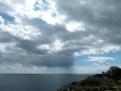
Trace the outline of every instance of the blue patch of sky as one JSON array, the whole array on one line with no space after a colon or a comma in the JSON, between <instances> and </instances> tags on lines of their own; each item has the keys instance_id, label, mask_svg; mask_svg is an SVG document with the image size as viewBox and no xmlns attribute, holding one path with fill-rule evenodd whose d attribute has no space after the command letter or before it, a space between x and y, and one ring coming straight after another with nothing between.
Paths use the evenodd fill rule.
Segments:
<instances>
[{"instance_id":1,"label":"blue patch of sky","mask_svg":"<svg viewBox=\"0 0 121 91\"><path fill-rule=\"evenodd\" d=\"M103 53L105 54L95 55L90 55L92 56L96 56L103 57L101 56L107 57L111 57L115 59L113 60L111 60L107 62L111 65L109 66L117 66L121 67L121 51L117 51L118 52ZM77 56L79 57L75 57L75 61L74 65L79 66L86 66L84 67L88 66L87 67L95 65L92 63L94 62L89 61L88 57L90 56Z\"/></svg>"},{"instance_id":2,"label":"blue patch of sky","mask_svg":"<svg viewBox=\"0 0 121 91\"><path fill-rule=\"evenodd\" d=\"M36 11L40 10L41 9L39 3L37 1L34 5L33 9Z\"/></svg>"},{"instance_id":3,"label":"blue patch of sky","mask_svg":"<svg viewBox=\"0 0 121 91\"><path fill-rule=\"evenodd\" d=\"M39 11L37 10L41 11L47 8L47 4L43 1L38 1L40 2L37 1L34 6L33 8L35 11Z\"/></svg>"},{"instance_id":4,"label":"blue patch of sky","mask_svg":"<svg viewBox=\"0 0 121 91\"><path fill-rule=\"evenodd\" d=\"M51 4L46 0L39 0L34 4L33 9L36 11L44 11L50 9L51 9Z\"/></svg>"},{"instance_id":5,"label":"blue patch of sky","mask_svg":"<svg viewBox=\"0 0 121 91\"><path fill-rule=\"evenodd\" d=\"M92 66L94 64L90 61L88 61L88 56L77 56L79 57L75 57L75 61L74 65L79 66Z\"/></svg>"},{"instance_id":6,"label":"blue patch of sky","mask_svg":"<svg viewBox=\"0 0 121 91\"><path fill-rule=\"evenodd\" d=\"M8 13L0 12L0 16L3 16L1 17L5 19L5 24L11 23L15 23L14 19L15 21L15 18L14 17L7 14Z\"/></svg>"},{"instance_id":7,"label":"blue patch of sky","mask_svg":"<svg viewBox=\"0 0 121 91\"><path fill-rule=\"evenodd\" d=\"M109 62L111 63L110 64L114 66L116 65L121 67L121 51L116 51L118 52L112 52L104 54L102 55L114 58L114 60Z\"/></svg>"}]
</instances>

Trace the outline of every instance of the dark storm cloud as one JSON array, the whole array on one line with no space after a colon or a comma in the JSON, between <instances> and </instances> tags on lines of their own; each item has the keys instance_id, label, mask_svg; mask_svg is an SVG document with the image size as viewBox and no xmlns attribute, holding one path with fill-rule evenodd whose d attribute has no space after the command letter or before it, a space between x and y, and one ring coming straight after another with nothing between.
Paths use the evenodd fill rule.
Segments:
<instances>
[{"instance_id":1,"label":"dark storm cloud","mask_svg":"<svg viewBox=\"0 0 121 91\"><path fill-rule=\"evenodd\" d=\"M31 53L34 54L32 53L37 54L43 55L48 53L47 52L46 50L39 50L37 47L37 43L33 41L27 40L19 40L18 42L17 40L17 45L16 46L21 48L31 54Z\"/></svg>"},{"instance_id":2,"label":"dark storm cloud","mask_svg":"<svg viewBox=\"0 0 121 91\"><path fill-rule=\"evenodd\" d=\"M80 19L89 20L87 19L91 17L89 16L92 16L92 11L91 10L88 6L88 4L86 5L82 5L80 4L80 0L74 1L76 0L69 0L65 1L67 2L66 4L64 0L57 0L56 3L57 1L57 6L58 10L64 14L68 15L68 17L66 18L77 20L82 20Z\"/></svg>"},{"instance_id":3,"label":"dark storm cloud","mask_svg":"<svg viewBox=\"0 0 121 91\"><path fill-rule=\"evenodd\" d=\"M75 0L67 0L66 2L68 3L64 3L65 1L63 0L58 0L57 3L58 11L59 9L61 13L62 11L62 13L67 15L68 20L73 20L82 21L88 23L92 25L97 25L103 27L112 27L114 28L118 26L120 27L120 22L121 18L120 16L121 12L120 10L121 6L120 1L110 0L90 0L92 1L86 0L81 0L83 1L77 0L75 3ZM81 4L81 2L83 2L86 4Z\"/></svg>"},{"instance_id":4,"label":"dark storm cloud","mask_svg":"<svg viewBox=\"0 0 121 91\"><path fill-rule=\"evenodd\" d=\"M54 67L71 67L73 64L73 57L69 56L65 56L55 55L43 55L45 56L41 55L27 55L29 56L22 55L18 55L14 54L14 56L10 55L5 55L0 57L1 58L0 61L1 64L7 64L11 65L16 64L22 64L24 66L31 66L29 67L34 66L39 66Z\"/></svg>"},{"instance_id":5,"label":"dark storm cloud","mask_svg":"<svg viewBox=\"0 0 121 91\"><path fill-rule=\"evenodd\" d=\"M58 0L57 3L58 10L63 14L65 14L67 16L67 20L69 21L71 20L82 21L88 25L86 26L92 26L92 29L87 30L95 33L92 34L95 35L99 35L95 37L99 37L107 42L113 43L116 44L121 44L121 39L120 35L121 31L121 10L120 12L121 5L121 1L109 0L90 0L77 0L75 3L75 0L67 0L66 2L68 3L64 3L65 1L63 0ZM82 5L81 3L82 1Z\"/></svg>"}]
</instances>

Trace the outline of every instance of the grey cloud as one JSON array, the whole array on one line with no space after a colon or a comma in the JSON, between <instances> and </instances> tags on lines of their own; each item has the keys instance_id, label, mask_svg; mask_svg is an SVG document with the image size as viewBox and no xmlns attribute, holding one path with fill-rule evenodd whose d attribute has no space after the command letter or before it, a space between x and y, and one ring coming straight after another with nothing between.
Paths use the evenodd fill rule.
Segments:
<instances>
[{"instance_id":1,"label":"grey cloud","mask_svg":"<svg viewBox=\"0 0 121 91\"><path fill-rule=\"evenodd\" d=\"M1 30L0 35L0 42L1 42L5 43L6 41L6 43L14 41L14 38L9 34L5 32L2 32Z\"/></svg>"},{"instance_id":2,"label":"grey cloud","mask_svg":"<svg viewBox=\"0 0 121 91\"><path fill-rule=\"evenodd\" d=\"M57 33L60 33L66 31L65 26L56 24L56 25L47 24L46 22L41 19L37 18L33 18L35 19L25 19L26 21L25 20L24 24L28 24L38 28L42 33L47 33L52 35L53 33L53 35Z\"/></svg>"},{"instance_id":3,"label":"grey cloud","mask_svg":"<svg viewBox=\"0 0 121 91\"><path fill-rule=\"evenodd\" d=\"M65 4L65 1L63 0L59 1L56 1L58 10L62 13L67 15L67 18L70 18L68 20L72 19L70 20L74 19L75 20L85 20L83 21L90 19L90 17L93 17L93 14L91 8L88 7L88 3L87 5L82 5L80 4L80 0L74 1L76 0L67 0Z\"/></svg>"},{"instance_id":4,"label":"grey cloud","mask_svg":"<svg viewBox=\"0 0 121 91\"><path fill-rule=\"evenodd\" d=\"M6 11L7 13L8 10L12 10L10 6L4 3L0 2L0 10L1 12L4 11L2 12Z\"/></svg>"},{"instance_id":5,"label":"grey cloud","mask_svg":"<svg viewBox=\"0 0 121 91\"><path fill-rule=\"evenodd\" d=\"M120 9L121 7L121 3L120 1L110 0L90 0L84 0L85 4L83 4L79 3L84 1L82 0L83 1L77 0L78 1L72 0L67 0L66 2L68 3L63 3L65 2L64 0L61 0L57 1L57 7L58 9L61 13L66 15L68 19L68 21L73 20L77 21L81 21L85 23L89 28L88 28L86 33L89 33L104 40L105 42L113 44L117 44L117 45L121 44L121 39L120 35L121 29L121 19L120 15L121 15ZM91 25L91 29L90 27Z\"/></svg>"},{"instance_id":6,"label":"grey cloud","mask_svg":"<svg viewBox=\"0 0 121 91\"><path fill-rule=\"evenodd\" d=\"M72 52L70 56L68 51L67 51L66 50L65 54L63 53L58 53L57 55L53 54L55 55L48 54L48 50L39 49L38 50L37 45L41 44L40 45L44 43L39 41L25 40L20 39L17 37L13 36L6 32L1 32L2 36L0 36L0 42L2 43L7 42L5 43L12 42L16 43L15 49L11 49L13 50L12 53L11 53L7 55L2 53L0 54L1 56L1 64L5 64L12 65L19 63L17 64L22 64L24 66L30 66L28 67L35 66L39 66L56 67L71 67L73 64L74 60L72 54ZM17 50L19 48L23 49L22 50L18 50L18 53ZM9 50L8 50L9 52L8 53L11 51ZM67 54L66 54L66 51L67 52ZM69 56L65 56L67 55L68 55ZM25 54L27 55L24 55ZM13 55L15 56L12 56Z\"/></svg>"},{"instance_id":7,"label":"grey cloud","mask_svg":"<svg viewBox=\"0 0 121 91\"><path fill-rule=\"evenodd\" d=\"M91 25L97 25L103 27L109 27L107 28L111 27L116 28L118 25L120 28L120 19L121 21L120 14L121 14L120 10L121 4L120 6L120 1L110 0L90 0L92 1L87 0L83 1L83 0L82 1L78 0L75 2L75 0L67 0L66 2L68 3L64 3L65 1L63 0L59 0L61 1L57 1L57 6L58 10L64 14L66 14L68 19L69 20L73 20L82 21L88 24L89 23ZM85 2L85 4L81 4L80 2Z\"/></svg>"},{"instance_id":8,"label":"grey cloud","mask_svg":"<svg viewBox=\"0 0 121 91\"><path fill-rule=\"evenodd\" d=\"M15 46L22 48L22 49L27 51L28 53L33 54L41 54L42 55L47 54L47 51L45 50L39 50L37 47L38 43L37 45L37 42L32 41L28 40L19 40L18 42L17 40L17 45Z\"/></svg>"},{"instance_id":9,"label":"grey cloud","mask_svg":"<svg viewBox=\"0 0 121 91\"><path fill-rule=\"evenodd\" d=\"M2 64L10 64L8 65L17 64L22 64L24 66L31 66L29 67L34 66L39 66L54 67L71 67L72 66L74 61L72 56L67 56L53 55L43 55L45 56L41 55L17 55L15 54L14 56L10 55L5 55L1 57L0 62Z\"/></svg>"}]
</instances>

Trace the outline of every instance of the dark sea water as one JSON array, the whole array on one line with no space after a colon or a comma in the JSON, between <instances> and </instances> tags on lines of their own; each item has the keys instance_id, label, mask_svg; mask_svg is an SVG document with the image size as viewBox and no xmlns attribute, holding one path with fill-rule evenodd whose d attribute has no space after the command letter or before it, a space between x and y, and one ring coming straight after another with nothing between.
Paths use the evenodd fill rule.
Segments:
<instances>
[{"instance_id":1,"label":"dark sea water","mask_svg":"<svg viewBox=\"0 0 121 91\"><path fill-rule=\"evenodd\" d=\"M52 74L46 75L48 74L44 75L45 74L41 75L31 75L33 74L24 75L16 74L18 75L13 74L15 75L11 74L1 74L0 77L0 91L58 91L56 90L64 85L74 81L78 81L83 79L88 76L86 75L58 75L56 74L57 75Z\"/></svg>"}]
</instances>

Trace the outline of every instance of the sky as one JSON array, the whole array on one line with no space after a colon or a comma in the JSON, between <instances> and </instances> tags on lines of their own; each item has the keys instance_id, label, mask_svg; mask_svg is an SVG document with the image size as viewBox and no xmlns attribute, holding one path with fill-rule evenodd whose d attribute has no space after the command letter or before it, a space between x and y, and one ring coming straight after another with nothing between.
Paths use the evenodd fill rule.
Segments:
<instances>
[{"instance_id":1,"label":"sky","mask_svg":"<svg viewBox=\"0 0 121 91\"><path fill-rule=\"evenodd\" d=\"M90 74L102 72L107 70L111 66L117 66L121 67L121 35L121 0L4 0L0 0L0 73L13 73L43 74Z\"/></svg>"}]
</instances>

